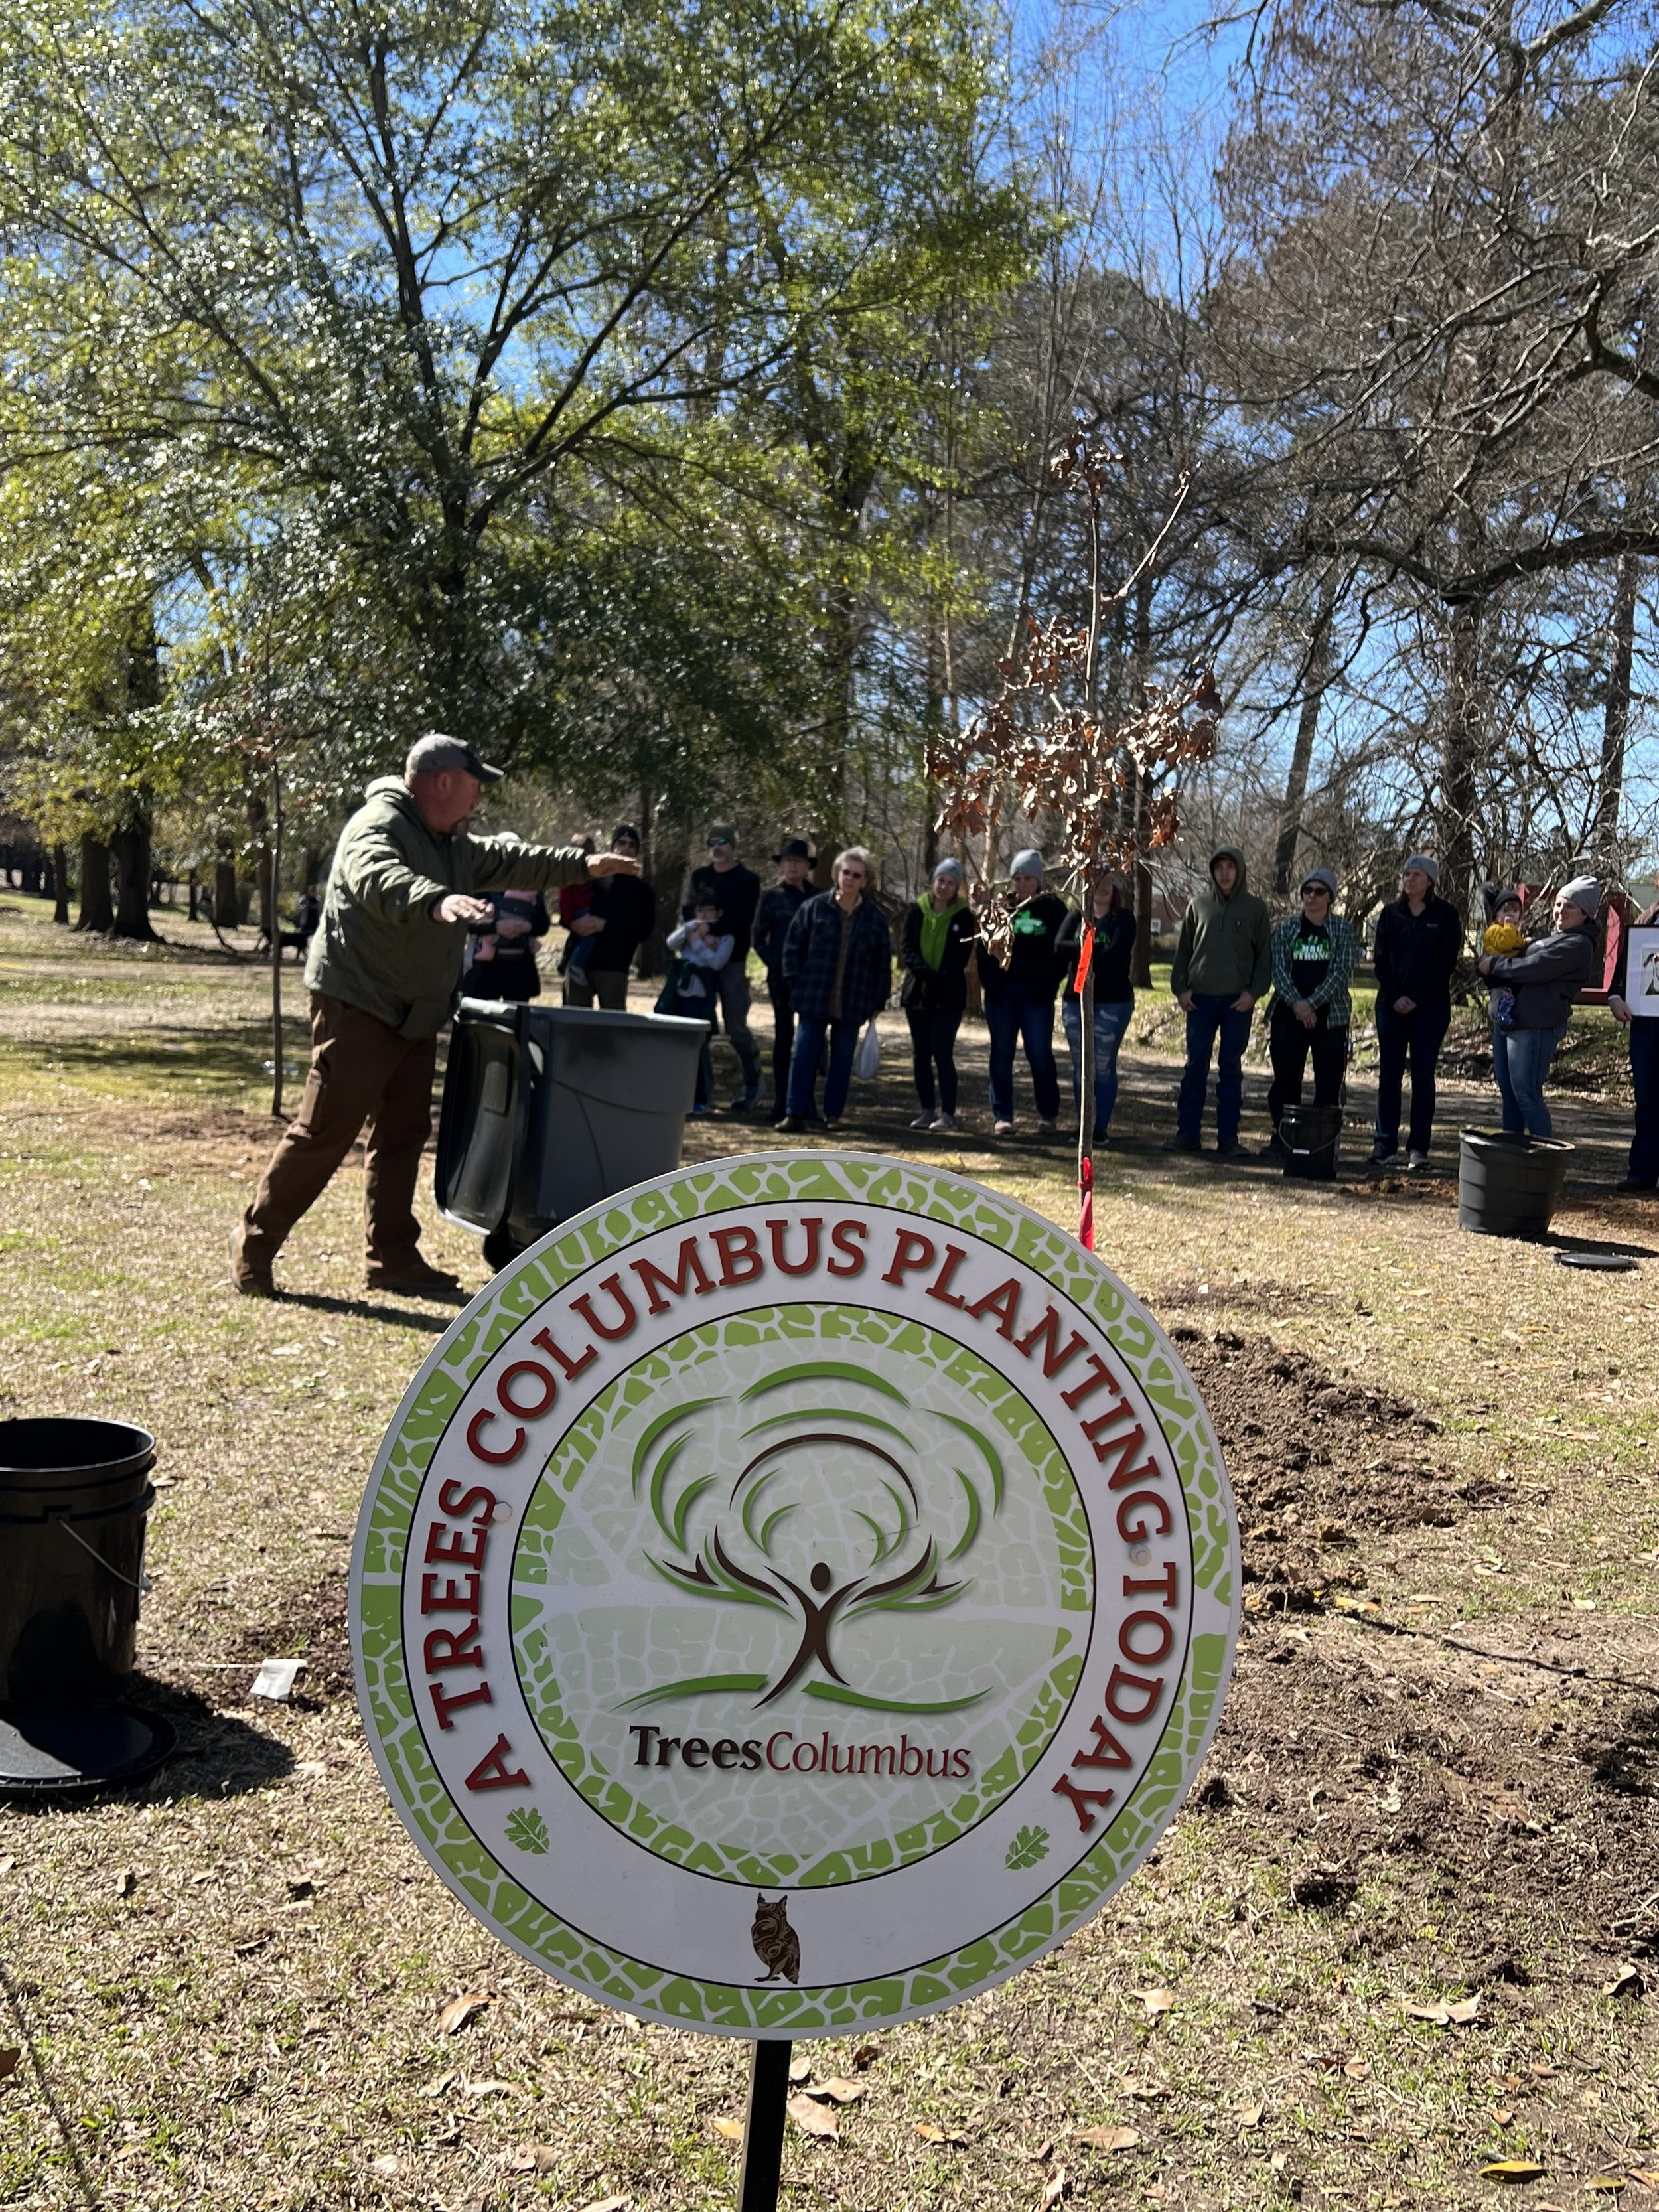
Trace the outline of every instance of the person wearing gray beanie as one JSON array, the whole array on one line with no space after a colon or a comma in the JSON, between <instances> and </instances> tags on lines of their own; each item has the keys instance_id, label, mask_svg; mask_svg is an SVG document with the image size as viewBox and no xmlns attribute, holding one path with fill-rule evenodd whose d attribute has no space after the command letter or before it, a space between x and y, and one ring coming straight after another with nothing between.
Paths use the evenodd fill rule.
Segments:
<instances>
[{"instance_id":1,"label":"person wearing gray beanie","mask_svg":"<svg viewBox=\"0 0 1659 2212\"><path fill-rule=\"evenodd\" d=\"M1068 908L1060 898L1043 890L1043 860L1041 854L1029 848L1014 854L1012 866L1014 907L1010 948L1006 961L994 959L981 938L978 945L977 961L990 1036L990 1102L995 1134L1011 1135L1014 1126L1014 1062L1017 1044L1023 1043L1030 1068L1041 1134L1056 1133L1060 1105L1059 1077L1053 1042L1055 998L1066 966L1058 950L1058 936Z\"/></svg>"},{"instance_id":2,"label":"person wearing gray beanie","mask_svg":"<svg viewBox=\"0 0 1659 2212\"><path fill-rule=\"evenodd\" d=\"M1494 1077L1502 1101L1502 1123L1505 1131L1548 1139L1553 1124L1543 1092L1554 1054L1569 1026L1573 1005L1580 991L1593 979L1598 963L1599 941L1595 917L1603 889L1596 879L1580 876L1564 886L1554 901L1554 930L1516 954L1482 954L1476 964L1482 975L1514 991L1508 1025L1493 1025Z\"/></svg>"}]
</instances>

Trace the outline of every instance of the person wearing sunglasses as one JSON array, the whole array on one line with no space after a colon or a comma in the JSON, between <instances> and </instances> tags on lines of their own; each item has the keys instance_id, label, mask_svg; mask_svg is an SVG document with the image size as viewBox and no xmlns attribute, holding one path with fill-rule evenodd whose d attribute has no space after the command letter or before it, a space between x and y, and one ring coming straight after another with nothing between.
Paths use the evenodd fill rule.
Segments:
<instances>
[{"instance_id":1,"label":"person wearing sunglasses","mask_svg":"<svg viewBox=\"0 0 1659 2212\"><path fill-rule=\"evenodd\" d=\"M1268 1103L1273 1136L1261 1158L1282 1162L1286 1155L1279 1126L1285 1109L1301 1103L1307 1060L1312 1055L1316 1105L1338 1105L1348 1055L1351 1018L1349 983L1359 948L1350 922L1334 911L1338 881L1330 869L1318 866L1308 872L1300 887L1301 910L1281 921L1273 931L1271 949L1273 994L1267 1034L1273 1075Z\"/></svg>"},{"instance_id":2,"label":"person wearing sunglasses","mask_svg":"<svg viewBox=\"0 0 1659 2212\"><path fill-rule=\"evenodd\" d=\"M797 1023L785 1119L777 1126L787 1134L801 1134L818 1118L814 1097L818 1067L828 1047L823 1119L829 1130L836 1129L845 1107L860 1031L888 1002L891 988L892 946L887 920L872 896L874 862L866 848L854 846L841 852L834 865L835 888L806 899L789 927L781 963Z\"/></svg>"}]
</instances>

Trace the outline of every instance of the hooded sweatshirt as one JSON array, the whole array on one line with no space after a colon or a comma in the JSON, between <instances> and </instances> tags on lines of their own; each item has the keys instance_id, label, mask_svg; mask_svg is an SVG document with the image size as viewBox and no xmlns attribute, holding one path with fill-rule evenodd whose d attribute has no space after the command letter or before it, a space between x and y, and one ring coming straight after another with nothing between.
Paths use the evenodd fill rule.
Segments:
<instances>
[{"instance_id":1,"label":"hooded sweatshirt","mask_svg":"<svg viewBox=\"0 0 1659 2212\"><path fill-rule=\"evenodd\" d=\"M530 846L512 841L471 837L463 829L440 836L426 824L407 786L400 777L385 777L368 786L364 805L348 820L335 853L319 926L313 938L305 970L307 988L360 1007L411 1041L434 1036L451 1013L461 973L468 929L464 922L440 922L435 906L452 892L479 896L497 889L542 890L586 878L586 855L579 849Z\"/></svg>"},{"instance_id":2,"label":"hooded sweatshirt","mask_svg":"<svg viewBox=\"0 0 1659 2212\"><path fill-rule=\"evenodd\" d=\"M1235 999L1246 991L1257 1001L1266 994L1272 976L1270 921L1267 903L1249 892L1244 855L1237 848L1221 847L1212 855L1210 883L1190 900L1182 920L1170 973L1171 993ZM1224 897L1212 875L1216 863L1224 858L1232 860L1239 872L1231 896Z\"/></svg>"}]
</instances>

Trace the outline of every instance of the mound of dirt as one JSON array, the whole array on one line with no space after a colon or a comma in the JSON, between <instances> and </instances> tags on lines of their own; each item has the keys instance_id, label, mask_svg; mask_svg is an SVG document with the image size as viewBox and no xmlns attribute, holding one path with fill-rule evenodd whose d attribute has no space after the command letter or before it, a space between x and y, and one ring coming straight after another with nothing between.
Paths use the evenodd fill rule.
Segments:
<instances>
[{"instance_id":1,"label":"mound of dirt","mask_svg":"<svg viewBox=\"0 0 1659 2212\"><path fill-rule=\"evenodd\" d=\"M1322 1590L1356 1586L1364 1579L1346 1571L1343 1555L1357 1531L1453 1526L1468 1505L1496 1492L1489 1483L1456 1480L1437 1465L1432 1443L1438 1424L1402 1398L1337 1378L1308 1354L1224 1330L1209 1337L1194 1327L1176 1325L1170 1332L1210 1407L1238 1502L1248 1607L1252 1611L1312 1609Z\"/></svg>"}]
</instances>

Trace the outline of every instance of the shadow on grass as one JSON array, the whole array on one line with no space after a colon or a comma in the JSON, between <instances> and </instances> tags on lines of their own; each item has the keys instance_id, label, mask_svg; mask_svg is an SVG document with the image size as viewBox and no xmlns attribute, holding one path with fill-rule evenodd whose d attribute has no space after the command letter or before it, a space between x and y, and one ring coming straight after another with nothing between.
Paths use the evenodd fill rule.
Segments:
<instances>
[{"instance_id":1,"label":"shadow on grass","mask_svg":"<svg viewBox=\"0 0 1659 2212\"><path fill-rule=\"evenodd\" d=\"M255 1022L207 1030L179 1026L50 1039L33 1045L14 1043L11 1048L20 1061L75 1078L115 1080L143 1091L165 1091L187 1079L194 1093L204 1088L238 1098L251 1087L269 1086L270 1024ZM299 1071L289 1079L295 1104L310 1051L304 1026L295 1022L285 1045L289 1064Z\"/></svg>"},{"instance_id":2,"label":"shadow on grass","mask_svg":"<svg viewBox=\"0 0 1659 2212\"><path fill-rule=\"evenodd\" d=\"M401 1304L378 1304L365 1298L350 1298L325 1293L297 1291L278 1288L276 1304L307 1308L333 1316L393 1323L440 1334L450 1325L447 1313L430 1313L419 1307ZM429 1294L424 1302L458 1310L470 1302L472 1293L463 1290L447 1295Z\"/></svg>"},{"instance_id":3,"label":"shadow on grass","mask_svg":"<svg viewBox=\"0 0 1659 2212\"><path fill-rule=\"evenodd\" d=\"M1542 1241L1545 1246L1559 1253L1625 1258L1639 1261L1659 1258L1659 1249L1624 1239L1612 1241L1571 1236L1552 1231Z\"/></svg>"},{"instance_id":4,"label":"shadow on grass","mask_svg":"<svg viewBox=\"0 0 1659 2212\"><path fill-rule=\"evenodd\" d=\"M124 1687L123 1693L133 1704L169 1722L177 1733L177 1746L160 1768L127 1784L74 1793L71 1802L138 1802L147 1796L211 1798L240 1796L291 1773L295 1760L287 1746L236 1716L218 1712L204 1696L175 1682L138 1671ZM11 1801L7 1811L16 1818L51 1818L64 1801L55 1796ZM240 1668L226 1680L241 1680Z\"/></svg>"}]
</instances>

